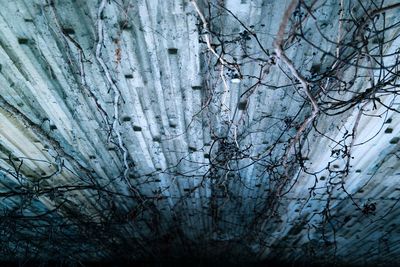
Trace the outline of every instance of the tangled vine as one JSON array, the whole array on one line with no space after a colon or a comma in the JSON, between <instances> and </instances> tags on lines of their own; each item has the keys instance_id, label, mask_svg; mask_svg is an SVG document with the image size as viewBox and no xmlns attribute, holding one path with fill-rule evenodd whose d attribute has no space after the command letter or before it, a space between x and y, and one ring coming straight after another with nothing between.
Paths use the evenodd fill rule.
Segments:
<instances>
[{"instance_id":1,"label":"tangled vine","mask_svg":"<svg viewBox=\"0 0 400 267\"><path fill-rule=\"evenodd\" d=\"M72 29L64 27L67 20L55 1L47 0L39 6L49 33L62 49L61 55L76 83L79 97L91 108L100 132L98 139L109 146L110 167L95 165L97 155L88 155L53 131L52 125L46 128L46 118L41 122L13 104L6 96L0 95L1 115L40 139L47 157L40 159L18 154L6 143L0 141L1 160L0 167L1 182L0 197L3 204L0 216L0 255L9 260L36 261L61 260L70 264L80 264L91 259L102 260L119 259L140 260L194 256L199 259L217 256L227 259L247 260L254 255L256 260L277 258L286 253L285 260L341 263L337 256L343 254L338 237L353 216L338 212L340 205L351 205L358 217L380 226L391 214L400 200L396 199L386 207L377 200L360 198L357 191L349 190L348 184L358 171L353 168L356 150L368 145L383 131L391 134L392 128L382 129L398 111L397 105L400 51L398 46L400 23L396 17L400 9L400 4L393 1L378 0L368 1L290 0L277 17L254 21L220 1L190 1L182 6L188 16L195 16L195 30L200 50L202 83L191 87L192 92L198 92L201 102L186 123L177 122L170 116L167 129L161 113L157 118L161 132L134 124L132 132L147 132L142 139L152 136L155 154L173 154L167 165L142 170L130 141L131 135L123 123L132 120L122 114L135 109L133 103L145 105L144 101L129 102L129 87L120 79L126 59L125 33L156 32L137 25L140 4L133 1L101 0L93 16L93 46L89 48L83 45ZM380 119L380 129L366 139L362 136L366 121ZM294 248L275 232L278 225L287 236L300 236L302 246ZM106 90L97 89L94 81L88 81L91 72L103 76ZM267 1L248 1L250 7L265 13L269 8ZM381 249L389 251L389 237L393 226L379 240ZM292 215L289 206L294 199L298 200L297 217ZM193 134L202 135L202 144L191 144ZM115 11L120 20L110 28L111 13ZM356 189L363 190L374 177L376 172ZM178 53L176 48L168 48L171 57ZM137 79L133 74L124 74L125 79ZM386 156L399 158L395 150ZM38 166L48 171L36 171L32 166ZM365 255L375 255L373 249Z\"/></svg>"}]
</instances>

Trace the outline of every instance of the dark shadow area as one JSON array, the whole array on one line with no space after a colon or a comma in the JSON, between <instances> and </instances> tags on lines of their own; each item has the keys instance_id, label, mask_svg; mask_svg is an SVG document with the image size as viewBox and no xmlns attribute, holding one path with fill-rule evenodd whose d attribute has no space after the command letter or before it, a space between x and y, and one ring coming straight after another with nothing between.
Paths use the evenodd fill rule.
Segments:
<instances>
[{"instance_id":1,"label":"dark shadow area","mask_svg":"<svg viewBox=\"0 0 400 267\"><path fill-rule=\"evenodd\" d=\"M255 263L247 262L249 263L240 263L236 264L231 262L222 261L196 260L183 260L181 261L145 261L125 262L121 261L97 262L84 262L74 263L50 261L48 262L38 262L32 261L24 262L0 262L0 266L5 267L67 267L71 266L82 267L222 267L226 266L233 267L326 267L330 266L343 267L371 267L377 265L347 265L328 263L323 264L297 263L291 263L276 261L266 261ZM399 265L381 263L379 267L393 267Z\"/></svg>"}]
</instances>

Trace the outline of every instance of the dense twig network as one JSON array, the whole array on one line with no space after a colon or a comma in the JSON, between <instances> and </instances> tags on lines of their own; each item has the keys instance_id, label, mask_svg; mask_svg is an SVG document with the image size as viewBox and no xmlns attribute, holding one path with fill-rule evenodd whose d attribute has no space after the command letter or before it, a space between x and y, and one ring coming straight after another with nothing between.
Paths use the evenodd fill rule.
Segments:
<instances>
[{"instance_id":1,"label":"dense twig network","mask_svg":"<svg viewBox=\"0 0 400 267\"><path fill-rule=\"evenodd\" d=\"M132 3L128 1L110 1L102 0L97 9L96 32L92 50L86 50L64 27L55 1L46 1L41 7L50 31L65 48L66 60L77 77L82 93L95 109L103 123L104 140L121 163L118 174L104 179L105 175L93 169L52 135L0 95L1 112L29 129L46 147L50 159L45 162L52 173L31 173L29 167L39 159L16 156L4 146L0 148L8 157L1 159L0 170L2 184L0 200L8 205L0 214L0 255L13 255L22 260L61 260L72 263L93 259L153 259L158 257L192 255L200 258L207 255L234 255L263 257L264 250L275 246L267 241L274 237L268 226L281 219L285 198L289 197L300 177L307 176L312 185L301 204L304 208L315 197L323 197L325 205L299 223L309 234L317 232L327 253L316 261L329 261L336 258L337 249L336 234L348 219L332 214L333 197L341 191L361 216L373 217L381 205L373 201L363 203L346 188L346 179L352 171L353 150L371 141L357 139L360 130L360 121L367 116L387 117L398 110L394 105L398 92L400 50L392 45L398 43L400 23L387 14L397 12L400 5L381 1L333 1L338 11L331 25L319 18L329 0L291 0L272 34L267 32L265 23L250 25L220 1L191 1L190 11L198 17L197 25L202 54L203 74L202 104L185 131L189 131L193 121L201 119L211 140L199 149L189 148L186 154L181 154L174 165L139 175L126 142L131 137L124 133L122 111L129 108L122 91L122 85L114 76L123 60L120 43L121 31L129 29L129 22L121 23L115 43L115 66L102 55L105 47L105 11L113 6L129 21ZM211 217L210 231L194 240L186 237L179 224L191 213L187 204L205 188L210 192L203 213L197 215ZM229 221L225 215L247 204L235 191L238 185L250 190L265 189L247 214L239 214L243 220ZM333 146L328 160L319 164L318 170L310 165L310 143L318 138L330 141ZM269 114L254 114L250 109L259 94L274 101L271 97L282 94L286 112L272 112L279 107L274 105ZM86 73L92 64L99 64L96 70L106 78L110 102L104 103L94 87L86 79ZM169 195L169 185L154 186L154 180L164 176L185 178L191 181L181 197ZM304 254L314 259L318 244L309 238ZM238 235L230 238L223 228L228 226L242 229ZM201 150L205 161L194 161L190 155ZM251 142L256 135L268 138L261 145ZM229 31L219 25L223 20L236 25ZM240 90L232 110L232 90ZM170 211L163 210L160 203L169 203ZM165 140L173 139L185 133L165 136ZM254 174L253 182L249 183L248 173ZM352 117L347 123L337 118ZM315 35L322 39L322 43L315 43ZM325 121L331 122L330 128L329 135ZM150 185L152 194L144 193ZM71 179L62 179L65 174ZM390 213L393 206L386 209Z\"/></svg>"}]
</instances>

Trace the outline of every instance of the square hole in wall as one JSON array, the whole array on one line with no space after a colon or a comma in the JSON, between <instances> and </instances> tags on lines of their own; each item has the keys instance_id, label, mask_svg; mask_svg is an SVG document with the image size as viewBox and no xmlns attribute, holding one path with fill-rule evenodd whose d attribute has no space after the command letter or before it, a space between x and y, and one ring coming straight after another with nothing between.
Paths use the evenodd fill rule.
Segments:
<instances>
[{"instance_id":1,"label":"square hole in wall","mask_svg":"<svg viewBox=\"0 0 400 267\"><path fill-rule=\"evenodd\" d=\"M28 44L29 40L26 38L21 37L19 38L18 39L18 43L21 44Z\"/></svg>"},{"instance_id":2,"label":"square hole in wall","mask_svg":"<svg viewBox=\"0 0 400 267\"><path fill-rule=\"evenodd\" d=\"M133 126L133 130L136 132L140 131L143 129L139 126Z\"/></svg>"},{"instance_id":3,"label":"square hole in wall","mask_svg":"<svg viewBox=\"0 0 400 267\"><path fill-rule=\"evenodd\" d=\"M74 29L67 27L65 28L64 29L63 27L62 32L67 35L71 35L75 34L75 33Z\"/></svg>"},{"instance_id":4,"label":"square hole in wall","mask_svg":"<svg viewBox=\"0 0 400 267\"><path fill-rule=\"evenodd\" d=\"M168 48L168 53L172 55L176 55L178 51L178 49L176 48Z\"/></svg>"},{"instance_id":5,"label":"square hole in wall","mask_svg":"<svg viewBox=\"0 0 400 267\"><path fill-rule=\"evenodd\" d=\"M388 128L383 132L389 134L393 132L393 129L392 128Z\"/></svg>"}]
</instances>

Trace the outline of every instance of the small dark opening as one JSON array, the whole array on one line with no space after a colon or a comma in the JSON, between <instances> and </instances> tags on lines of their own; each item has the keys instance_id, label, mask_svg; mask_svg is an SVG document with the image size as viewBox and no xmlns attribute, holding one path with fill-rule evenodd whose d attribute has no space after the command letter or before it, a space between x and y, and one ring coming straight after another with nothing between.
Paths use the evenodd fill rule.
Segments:
<instances>
[{"instance_id":1,"label":"small dark opening","mask_svg":"<svg viewBox=\"0 0 400 267\"><path fill-rule=\"evenodd\" d=\"M128 116L124 116L122 119L123 122L127 122L131 121L131 117Z\"/></svg>"},{"instance_id":2,"label":"small dark opening","mask_svg":"<svg viewBox=\"0 0 400 267\"><path fill-rule=\"evenodd\" d=\"M389 134L393 132L393 129L392 128L388 128L383 132Z\"/></svg>"},{"instance_id":3,"label":"small dark opening","mask_svg":"<svg viewBox=\"0 0 400 267\"><path fill-rule=\"evenodd\" d=\"M29 40L26 38L18 38L18 43L21 44L28 44Z\"/></svg>"},{"instance_id":4,"label":"small dark opening","mask_svg":"<svg viewBox=\"0 0 400 267\"><path fill-rule=\"evenodd\" d=\"M72 35L76 33L75 32L74 29L70 28L63 28L62 30L64 34L68 35Z\"/></svg>"},{"instance_id":5,"label":"small dark opening","mask_svg":"<svg viewBox=\"0 0 400 267\"><path fill-rule=\"evenodd\" d=\"M240 102L238 105L238 109L241 110L245 110L247 106L247 101L243 101L245 102Z\"/></svg>"},{"instance_id":6,"label":"small dark opening","mask_svg":"<svg viewBox=\"0 0 400 267\"><path fill-rule=\"evenodd\" d=\"M169 48L168 51L169 54L173 55L177 54L178 49L176 48Z\"/></svg>"}]
</instances>

